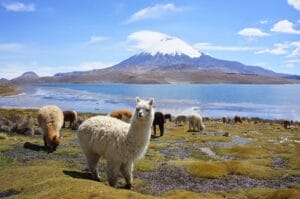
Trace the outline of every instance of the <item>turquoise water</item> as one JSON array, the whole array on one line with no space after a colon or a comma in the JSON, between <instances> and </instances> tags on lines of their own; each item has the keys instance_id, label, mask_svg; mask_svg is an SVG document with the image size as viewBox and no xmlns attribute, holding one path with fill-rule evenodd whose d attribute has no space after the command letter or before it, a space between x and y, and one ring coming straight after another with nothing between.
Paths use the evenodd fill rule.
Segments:
<instances>
[{"instance_id":1,"label":"turquoise water","mask_svg":"<svg viewBox=\"0 0 300 199\"><path fill-rule=\"evenodd\" d=\"M96 112L103 113L122 108L129 109L134 109L134 99L137 95L143 98L155 97L155 101L156 109L165 112L169 112L173 114L183 114L192 111L199 111L202 115L212 117L232 116L238 114L242 116L255 116L273 119L289 119L300 120L300 85L251 85L229 84L157 84L153 85L149 84L144 85L138 84L70 84L46 84L27 87L24 88L25 92L21 95L0 98L0 107L38 107L48 104L55 104L59 106L63 109L74 109L78 111Z\"/></svg>"}]
</instances>

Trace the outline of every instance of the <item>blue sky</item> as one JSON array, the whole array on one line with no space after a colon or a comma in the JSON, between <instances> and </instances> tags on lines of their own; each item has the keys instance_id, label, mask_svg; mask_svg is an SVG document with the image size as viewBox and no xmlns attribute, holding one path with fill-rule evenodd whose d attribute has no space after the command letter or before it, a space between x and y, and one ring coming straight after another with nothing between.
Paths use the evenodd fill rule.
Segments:
<instances>
[{"instance_id":1,"label":"blue sky","mask_svg":"<svg viewBox=\"0 0 300 199\"><path fill-rule=\"evenodd\" d=\"M194 48L217 58L239 61L249 65L258 65L279 72L300 75L300 0L294 0L209 0L203 1L196 0L150 1L143 0L129 1L106 1L90 0L86 1L64 0L39 1L29 0L12 1L8 0L0 0L0 77L11 78L18 76L26 71L34 71L41 76L77 70L88 70L110 66L121 61L142 50L129 39L130 35L146 30L179 38ZM147 42L149 38L139 38L139 42Z\"/></svg>"}]
</instances>

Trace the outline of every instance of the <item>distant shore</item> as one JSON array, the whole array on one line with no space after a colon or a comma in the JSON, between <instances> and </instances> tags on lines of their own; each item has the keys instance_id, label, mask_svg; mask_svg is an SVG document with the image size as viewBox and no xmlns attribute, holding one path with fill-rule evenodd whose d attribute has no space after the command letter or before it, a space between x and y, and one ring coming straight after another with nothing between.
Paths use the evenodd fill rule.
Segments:
<instances>
[{"instance_id":1,"label":"distant shore","mask_svg":"<svg viewBox=\"0 0 300 199\"><path fill-rule=\"evenodd\" d=\"M22 114L20 115L26 114L31 116L35 116L39 109L37 108L28 108L10 107L6 108L0 107L0 115L8 115L13 113L18 114ZM296 120L289 120L288 118L280 119L270 119L259 117L241 117L242 121L250 123L255 123L253 124L260 123L272 123L283 124L283 121L287 120L288 121L292 121L295 125L299 125L300 123L300 121ZM83 117L85 118L100 115L106 115L110 113L106 112L96 113L90 112L78 112L79 116L79 117ZM203 117L204 122L207 121L213 121L217 122L217 121L221 122L222 121L222 117ZM228 123L233 123L233 117L228 117L228 119L231 119L231 122Z\"/></svg>"},{"instance_id":2,"label":"distant shore","mask_svg":"<svg viewBox=\"0 0 300 199\"><path fill-rule=\"evenodd\" d=\"M0 97L7 96L16 95L21 93L22 91L18 88L12 85L6 84L0 84Z\"/></svg>"}]
</instances>

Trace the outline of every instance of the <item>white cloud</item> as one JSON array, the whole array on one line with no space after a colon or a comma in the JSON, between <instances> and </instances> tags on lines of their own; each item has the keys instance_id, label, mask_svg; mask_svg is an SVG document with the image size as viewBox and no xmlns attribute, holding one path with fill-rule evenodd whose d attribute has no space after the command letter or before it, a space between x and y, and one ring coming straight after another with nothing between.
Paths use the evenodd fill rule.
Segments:
<instances>
[{"instance_id":1,"label":"white cloud","mask_svg":"<svg viewBox=\"0 0 300 199\"><path fill-rule=\"evenodd\" d=\"M108 39L108 37L100 36L91 36L89 42L87 42L91 44L98 43L104 41Z\"/></svg>"},{"instance_id":2,"label":"white cloud","mask_svg":"<svg viewBox=\"0 0 300 199\"><path fill-rule=\"evenodd\" d=\"M18 43L0 43L0 51L13 51L21 49L24 47L22 44Z\"/></svg>"},{"instance_id":3,"label":"white cloud","mask_svg":"<svg viewBox=\"0 0 300 199\"><path fill-rule=\"evenodd\" d=\"M295 9L300 10L300 0L288 0L288 4L294 7Z\"/></svg>"},{"instance_id":4,"label":"white cloud","mask_svg":"<svg viewBox=\"0 0 300 199\"><path fill-rule=\"evenodd\" d=\"M272 48L267 48L256 52L256 54L262 54L267 53L275 55L287 55L287 57L300 57L300 42L298 41L293 41L295 42L290 42L278 43L274 44L274 47Z\"/></svg>"},{"instance_id":5,"label":"white cloud","mask_svg":"<svg viewBox=\"0 0 300 199\"><path fill-rule=\"evenodd\" d=\"M239 35L250 37L262 37L271 35L268 33L266 33L257 28L245 28L238 32Z\"/></svg>"},{"instance_id":6,"label":"white cloud","mask_svg":"<svg viewBox=\"0 0 300 199\"><path fill-rule=\"evenodd\" d=\"M262 20L258 22L261 24L268 24L270 22L267 20Z\"/></svg>"},{"instance_id":7,"label":"white cloud","mask_svg":"<svg viewBox=\"0 0 300 199\"><path fill-rule=\"evenodd\" d=\"M175 12L182 11L182 8L179 8L174 5L175 4L169 3L167 4L157 4L153 6L144 8L134 13L125 23L126 24L127 24L143 20L148 19L154 19L159 18L169 13Z\"/></svg>"},{"instance_id":8,"label":"white cloud","mask_svg":"<svg viewBox=\"0 0 300 199\"><path fill-rule=\"evenodd\" d=\"M284 61L284 63L282 67L285 68L290 68L288 69L295 68L297 65L298 67L300 63L300 59L290 59L292 60L288 60Z\"/></svg>"},{"instance_id":9,"label":"white cloud","mask_svg":"<svg viewBox=\"0 0 300 199\"><path fill-rule=\"evenodd\" d=\"M2 5L6 10L14 12L31 12L35 11L35 5L32 3L27 4L19 2L12 2L10 3L3 3Z\"/></svg>"},{"instance_id":10,"label":"white cloud","mask_svg":"<svg viewBox=\"0 0 300 199\"><path fill-rule=\"evenodd\" d=\"M196 43L194 46L197 50L204 51L251 51L260 49L258 47L254 47L238 46L223 46L215 45L208 43L204 43L198 42L200 43Z\"/></svg>"},{"instance_id":11,"label":"white cloud","mask_svg":"<svg viewBox=\"0 0 300 199\"><path fill-rule=\"evenodd\" d=\"M293 26L295 25L291 22L287 20L282 20L280 21L275 24L274 25L271 30L271 31L276 32L286 33L293 34L300 34L300 30L295 30Z\"/></svg>"},{"instance_id":12,"label":"white cloud","mask_svg":"<svg viewBox=\"0 0 300 199\"><path fill-rule=\"evenodd\" d=\"M293 50L292 53L288 56L291 57L300 57L300 42L293 42L292 41L291 46L295 48Z\"/></svg>"},{"instance_id":13,"label":"white cloud","mask_svg":"<svg viewBox=\"0 0 300 199\"><path fill-rule=\"evenodd\" d=\"M288 53L287 49L290 48L290 45L286 43L276 43L273 48L268 48L261 50L255 53L258 54L263 54L267 53L275 55L279 55L288 54Z\"/></svg>"},{"instance_id":14,"label":"white cloud","mask_svg":"<svg viewBox=\"0 0 300 199\"><path fill-rule=\"evenodd\" d=\"M135 32L128 36L128 41L134 43L132 47L135 49L141 50L144 52L150 53L150 54L154 55L158 53L165 54L175 55L176 54L181 55L179 54L184 54L191 57L197 57L201 56L201 53L190 45L188 44L184 41L176 37L170 36L163 33L145 30L141 31Z\"/></svg>"}]
</instances>

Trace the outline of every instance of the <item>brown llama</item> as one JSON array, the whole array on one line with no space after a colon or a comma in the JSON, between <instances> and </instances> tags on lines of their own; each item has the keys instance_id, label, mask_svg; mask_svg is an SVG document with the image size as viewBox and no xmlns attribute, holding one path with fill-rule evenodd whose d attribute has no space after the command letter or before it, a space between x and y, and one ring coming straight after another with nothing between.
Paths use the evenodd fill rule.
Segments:
<instances>
[{"instance_id":1,"label":"brown llama","mask_svg":"<svg viewBox=\"0 0 300 199\"><path fill-rule=\"evenodd\" d=\"M77 113L76 111L68 110L67 111L63 111L64 119L63 127L61 128L65 128L65 122L67 122L68 120L69 124L69 128L73 128L71 127L76 123L77 119Z\"/></svg>"},{"instance_id":2,"label":"brown llama","mask_svg":"<svg viewBox=\"0 0 300 199\"><path fill-rule=\"evenodd\" d=\"M130 111L126 110L117 110L112 112L108 115L111 117L113 117L128 123L130 123L131 117L132 117L132 113Z\"/></svg>"},{"instance_id":3,"label":"brown llama","mask_svg":"<svg viewBox=\"0 0 300 199\"><path fill-rule=\"evenodd\" d=\"M240 116L236 115L234 118L234 122L236 123L240 122L238 123L242 123L242 120Z\"/></svg>"}]
</instances>

